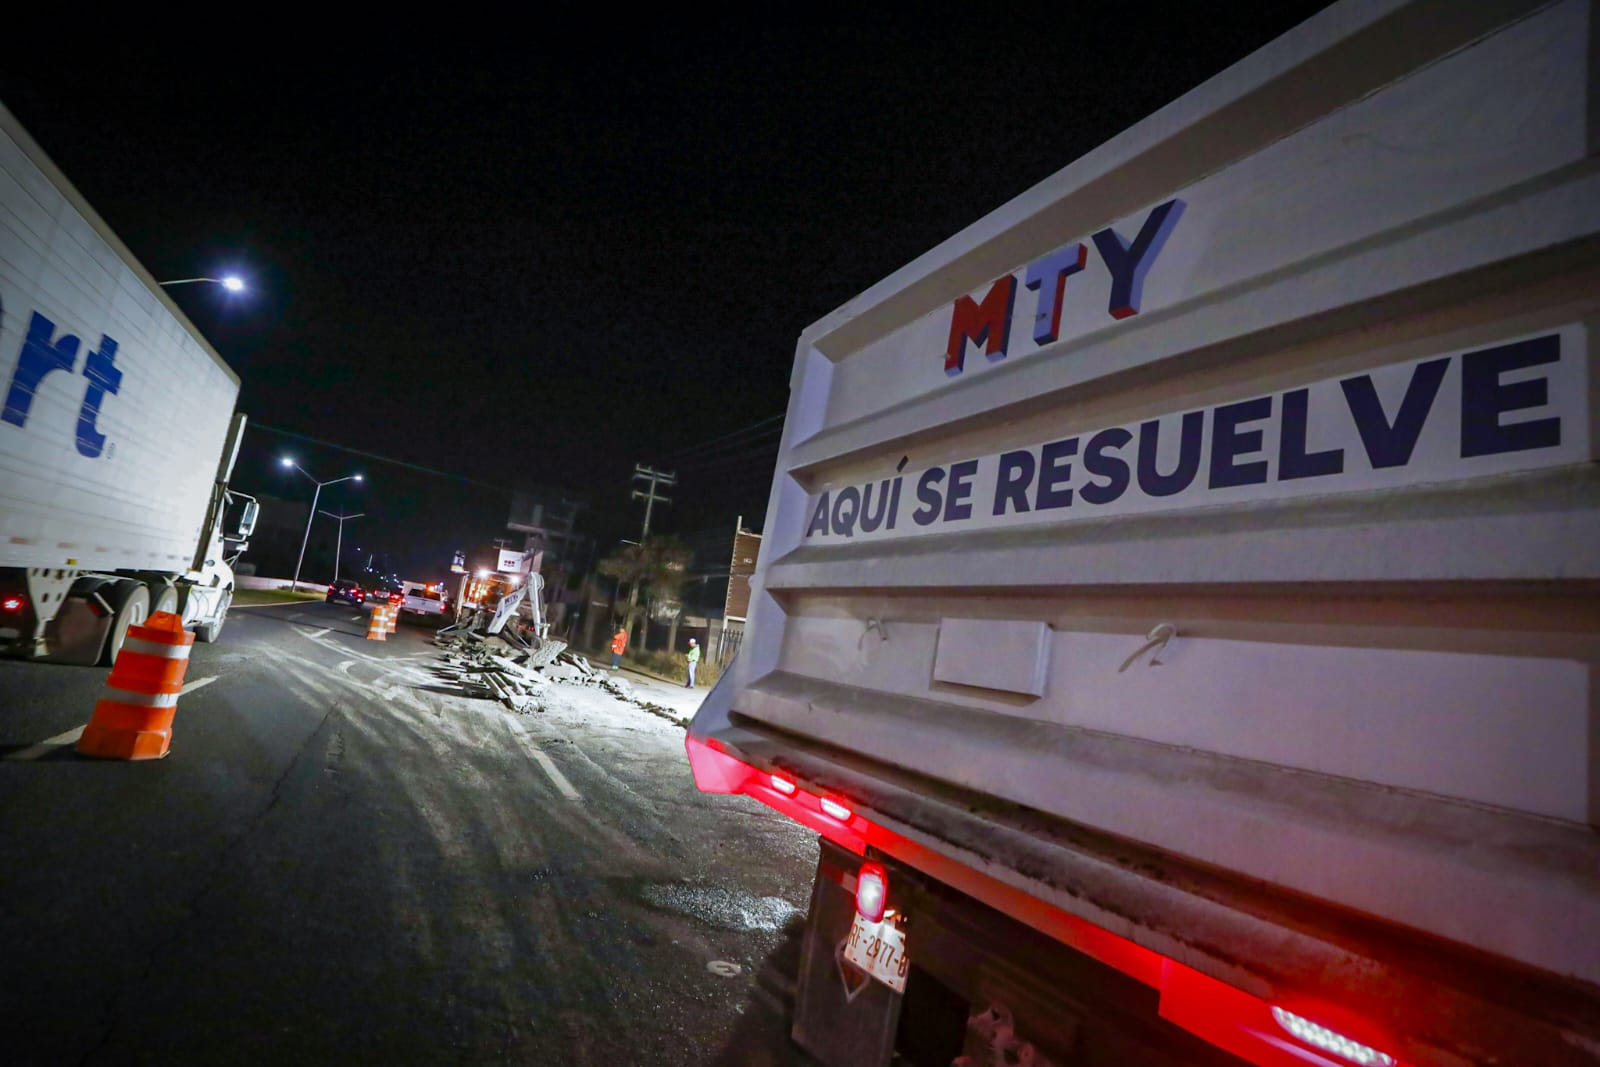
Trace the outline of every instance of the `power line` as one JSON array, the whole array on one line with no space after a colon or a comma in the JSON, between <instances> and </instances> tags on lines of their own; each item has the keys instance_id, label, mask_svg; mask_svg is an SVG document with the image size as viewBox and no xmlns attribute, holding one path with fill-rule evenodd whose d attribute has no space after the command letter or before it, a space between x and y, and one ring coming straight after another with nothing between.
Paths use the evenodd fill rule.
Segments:
<instances>
[{"instance_id":1,"label":"power line","mask_svg":"<svg viewBox=\"0 0 1600 1067\"><path fill-rule=\"evenodd\" d=\"M257 429L384 463L485 488L508 493L514 491L506 487L485 482L455 473L432 468L387 456L357 449L253 421L249 423L250 428Z\"/></svg>"},{"instance_id":2,"label":"power line","mask_svg":"<svg viewBox=\"0 0 1600 1067\"><path fill-rule=\"evenodd\" d=\"M661 454L660 459L676 457L700 451L708 447L730 439L743 436L753 431L782 421L785 417L785 413L779 413L749 425L714 438L686 446Z\"/></svg>"},{"instance_id":3,"label":"power line","mask_svg":"<svg viewBox=\"0 0 1600 1067\"><path fill-rule=\"evenodd\" d=\"M723 470L737 469L758 464L769 471L776 462L777 450L776 445L740 455L720 457L700 463L686 464L680 467L679 471L686 474L700 474Z\"/></svg>"},{"instance_id":4,"label":"power line","mask_svg":"<svg viewBox=\"0 0 1600 1067\"><path fill-rule=\"evenodd\" d=\"M723 442L717 445L703 448L691 454L674 459L674 465L691 464L721 456L734 455L755 447L775 448L781 443L782 435L781 427L774 427L769 430L747 436L738 440Z\"/></svg>"}]
</instances>

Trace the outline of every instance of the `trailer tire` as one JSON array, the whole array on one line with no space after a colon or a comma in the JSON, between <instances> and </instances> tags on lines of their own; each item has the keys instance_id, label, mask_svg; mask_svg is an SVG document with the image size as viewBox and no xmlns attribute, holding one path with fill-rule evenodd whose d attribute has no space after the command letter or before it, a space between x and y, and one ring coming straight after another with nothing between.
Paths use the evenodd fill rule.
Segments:
<instances>
[{"instance_id":1,"label":"trailer tire","mask_svg":"<svg viewBox=\"0 0 1600 1067\"><path fill-rule=\"evenodd\" d=\"M115 613L99 657L101 665L109 666L113 664L123 645L130 627L142 623L148 618L151 599L149 589L142 583L130 580L112 583L106 599Z\"/></svg>"},{"instance_id":2,"label":"trailer tire","mask_svg":"<svg viewBox=\"0 0 1600 1067\"><path fill-rule=\"evenodd\" d=\"M151 603L149 614L153 615L161 612L180 613L180 597L176 587L168 584L151 584Z\"/></svg>"},{"instance_id":3,"label":"trailer tire","mask_svg":"<svg viewBox=\"0 0 1600 1067\"><path fill-rule=\"evenodd\" d=\"M215 642L222 632L231 603L232 595L232 588L225 590L213 616L202 623L197 624L194 630L196 636L199 641L207 643Z\"/></svg>"}]
</instances>

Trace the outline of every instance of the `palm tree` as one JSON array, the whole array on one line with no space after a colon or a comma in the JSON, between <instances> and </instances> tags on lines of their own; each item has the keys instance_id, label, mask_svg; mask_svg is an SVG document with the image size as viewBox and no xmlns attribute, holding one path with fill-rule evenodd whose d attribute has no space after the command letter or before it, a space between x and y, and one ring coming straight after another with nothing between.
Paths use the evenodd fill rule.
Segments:
<instances>
[{"instance_id":1,"label":"palm tree","mask_svg":"<svg viewBox=\"0 0 1600 1067\"><path fill-rule=\"evenodd\" d=\"M639 617L639 595L644 594L646 605L653 608L656 604L677 599L686 580L691 550L672 535L651 535L640 544L628 544L619 553L600 562L597 569L604 575L631 587L625 625L631 634ZM638 641L640 650L647 650L648 626Z\"/></svg>"}]
</instances>

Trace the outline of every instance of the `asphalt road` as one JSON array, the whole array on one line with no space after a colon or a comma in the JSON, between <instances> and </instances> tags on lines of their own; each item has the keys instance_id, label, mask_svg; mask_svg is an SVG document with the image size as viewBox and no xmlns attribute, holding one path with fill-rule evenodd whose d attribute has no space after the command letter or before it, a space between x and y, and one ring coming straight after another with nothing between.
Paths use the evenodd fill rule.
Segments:
<instances>
[{"instance_id":1,"label":"asphalt road","mask_svg":"<svg viewBox=\"0 0 1600 1067\"><path fill-rule=\"evenodd\" d=\"M574 1065L803 1063L787 1042L784 998L817 851L811 834L751 801L696 793L683 758L681 727L592 688L552 685L544 712L524 716L450 692L426 671L435 654L425 632L405 624L386 644L365 641L365 616L350 606L313 603L235 610L219 644L195 646L167 760L139 764L81 760L58 738L87 721L106 671L0 661L0 1059L12 1064L520 1063Z\"/></svg>"}]
</instances>

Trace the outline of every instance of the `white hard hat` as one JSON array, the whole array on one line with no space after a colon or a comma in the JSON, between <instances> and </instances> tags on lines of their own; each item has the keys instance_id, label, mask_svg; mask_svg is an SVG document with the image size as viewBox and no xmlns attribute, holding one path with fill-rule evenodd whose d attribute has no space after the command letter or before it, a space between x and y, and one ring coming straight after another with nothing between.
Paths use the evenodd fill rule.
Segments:
<instances>
[{"instance_id":1,"label":"white hard hat","mask_svg":"<svg viewBox=\"0 0 1600 1067\"><path fill-rule=\"evenodd\" d=\"M689 644L693 645L697 644L697 643L696 639L692 638L689 640Z\"/></svg>"}]
</instances>

